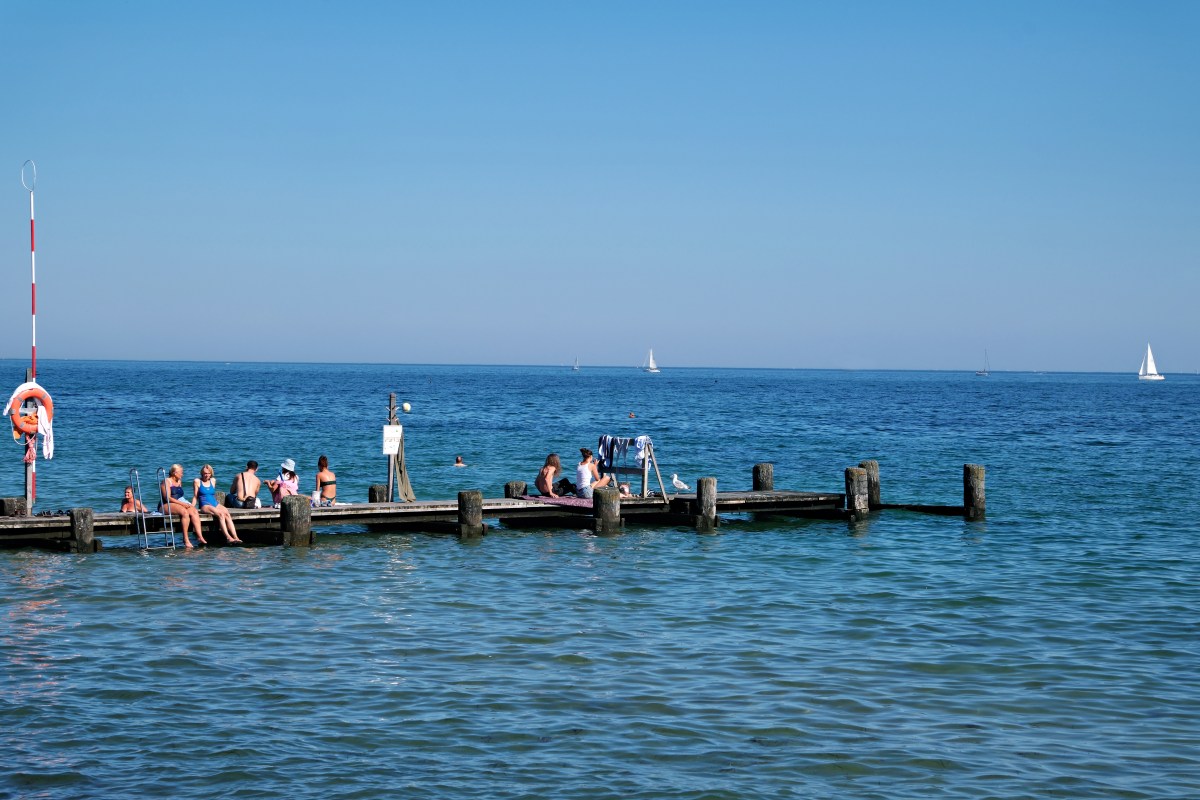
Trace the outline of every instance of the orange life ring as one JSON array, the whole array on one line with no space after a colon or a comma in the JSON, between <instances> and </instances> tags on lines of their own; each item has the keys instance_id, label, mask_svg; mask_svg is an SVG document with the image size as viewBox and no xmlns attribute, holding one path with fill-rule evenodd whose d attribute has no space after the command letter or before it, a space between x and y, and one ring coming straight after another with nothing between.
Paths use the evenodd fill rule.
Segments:
<instances>
[{"instance_id":1,"label":"orange life ring","mask_svg":"<svg viewBox=\"0 0 1200 800\"><path fill-rule=\"evenodd\" d=\"M37 418L36 414L23 417L21 413L21 407L27 399L34 399L39 401L49 421L53 416L53 405L50 395L40 387L25 390L17 394L12 407L12 413L10 417L13 427L26 434L33 435L38 434Z\"/></svg>"}]
</instances>

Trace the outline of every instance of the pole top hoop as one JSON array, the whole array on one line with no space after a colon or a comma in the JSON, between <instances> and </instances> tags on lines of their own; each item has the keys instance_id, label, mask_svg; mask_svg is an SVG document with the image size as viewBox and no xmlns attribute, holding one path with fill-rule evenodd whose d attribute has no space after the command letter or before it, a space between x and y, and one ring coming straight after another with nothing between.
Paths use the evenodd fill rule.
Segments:
<instances>
[{"instance_id":1,"label":"pole top hoop","mask_svg":"<svg viewBox=\"0 0 1200 800\"><path fill-rule=\"evenodd\" d=\"M33 193L36 185L37 177L37 170L36 163L32 160L26 160L22 166L21 171L21 181L23 186L31 193Z\"/></svg>"}]
</instances>

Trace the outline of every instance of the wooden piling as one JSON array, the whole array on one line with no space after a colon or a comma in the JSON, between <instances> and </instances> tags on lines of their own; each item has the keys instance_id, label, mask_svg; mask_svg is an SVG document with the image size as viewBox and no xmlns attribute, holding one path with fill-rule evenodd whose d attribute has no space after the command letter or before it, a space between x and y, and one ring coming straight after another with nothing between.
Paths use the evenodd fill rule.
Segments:
<instances>
[{"instance_id":1,"label":"wooden piling","mask_svg":"<svg viewBox=\"0 0 1200 800\"><path fill-rule=\"evenodd\" d=\"M306 495L291 495L282 498L280 505L280 516L279 520L283 546L298 547L310 547L314 542L311 525L311 511L310 498Z\"/></svg>"},{"instance_id":2,"label":"wooden piling","mask_svg":"<svg viewBox=\"0 0 1200 800\"><path fill-rule=\"evenodd\" d=\"M69 548L72 553L91 553L96 551L94 536L94 511L90 508L78 507L69 509L69 514L71 530L71 536Z\"/></svg>"},{"instance_id":3,"label":"wooden piling","mask_svg":"<svg viewBox=\"0 0 1200 800\"><path fill-rule=\"evenodd\" d=\"M387 486L380 484L371 484L368 489L368 503L380 503L387 502Z\"/></svg>"},{"instance_id":4,"label":"wooden piling","mask_svg":"<svg viewBox=\"0 0 1200 800\"><path fill-rule=\"evenodd\" d=\"M964 515L969 520L984 519L986 509L985 494L985 467L982 465L964 464L963 469L964 499Z\"/></svg>"},{"instance_id":5,"label":"wooden piling","mask_svg":"<svg viewBox=\"0 0 1200 800\"><path fill-rule=\"evenodd\" d=\"M4 498L0 498L0 516L9 517L22 517L29 516L27 503L25 497L8 497Z\"/></svg>"},{"instance_id":6,"label":"wooden piling","mask_svg":"<svg viewBox=\"0 0 1200 800\"><path fill-rule=\"evenodd\" d=\"M616 532L622 529L623 523L621 516L621 508L620 493L618 488L607 486L594 490L593 497L594 530L599 533Z\"/></svg>"},{"instance_id":7,"label":"wooden piling","mask_svg":"<svg viewBox=\"0 0 1200 800\"><path fill-rule=\"evenodd\" d=\"M702 477L697 480L696 511L694 518L694 527L700 531L716 529L718 523L718 518L716 510L717 502L717 479L713 477Z\"/></svg>"},{"instance_id":8,"label":"wooden piling","mask_svg":"<svg viewBox=\"0 0 1200 800\"><path fill-rule=\"evenodd\" d=\"M865 460L860 462L858 466L866 471L867 475L868 493L868 509L875 510L881 507L880 475L879 470L879 464L877 460Z\"/></svg>"},{"instance_id":9,"label":"wooden piling","mask_svg":"<svg viewBox=\"0 0 1200 800\"><path fill-rule=\"evenodd\" d=\"M486 531L483 521L483 496L481 490L467 490L458 492L458 523L460 537L465 538L482 535Z\"/></svg>"},{"instance_id":10,"label":"wooden piling","mask_svg":"<svg viewBox=\"0 0 1200 800\"><path fill-rule=\"evenodd\" d=\"M865 517L869 510L867 473L866 469L855 467L845 468L845 481L846 509L850 516L856 519Z\"/></svg>"},{"instance_id":11,"label":"wooden piling","mask_svg":"<svg viewBox=\"0 0 1200 800\"><path fill-rule=\"evenodd\" d=\"M504 498L519 498L527 493L527 484L525 481L515 480L506 483L504 489Z\"/></svg>"},{"instance_id":12,"label":"wooden piling","mask_svg":"<svg viewBox=\"0 0 1200 800\"><path fill-rule=\"evenodd\" d=\"M753 480L752 487L754 491L774 491L773 472L773 463L765 462L756 464L753 466Z\"/></svg>"}]
</instances>

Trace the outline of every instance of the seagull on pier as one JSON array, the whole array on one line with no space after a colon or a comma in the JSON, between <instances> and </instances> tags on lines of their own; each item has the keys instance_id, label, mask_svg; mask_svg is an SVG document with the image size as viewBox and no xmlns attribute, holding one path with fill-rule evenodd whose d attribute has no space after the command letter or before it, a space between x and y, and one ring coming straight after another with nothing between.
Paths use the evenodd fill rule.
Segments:
<instances>
[{"instance_id":1,"label":"seagull on pier","mask_svg":"<svg viewBox=\"0 0 1200 800\"><path fill-rule=\"evenodd\" d=\"M671 474L671 480L674 487L679 490L689 490L689 486L681 480L679 479L677 474Z\"/></svg>"}]
</instances>

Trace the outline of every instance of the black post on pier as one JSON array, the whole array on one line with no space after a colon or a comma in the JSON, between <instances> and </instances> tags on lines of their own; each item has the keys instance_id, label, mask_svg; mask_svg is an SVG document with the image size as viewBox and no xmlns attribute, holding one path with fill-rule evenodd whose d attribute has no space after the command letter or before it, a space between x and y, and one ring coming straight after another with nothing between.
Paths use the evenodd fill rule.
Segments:
<instances>
[{"instance_id":1,"label":"black post on pier","mask_svg":"<svg viewBox=\"0 0 1200 800\"><path fill-rule=\"evenodd\" d=\"M467 490L458 492L458 525L460 538L469 538L484 535L486 528L483 522L483 496L481 490Z\"/></svg>"},{"instance_id":2,"label":"black post on pier","mask_svg":"<svg viewBox=\"0 0 1200 800\"><path fill-rule=\"evenodd\" d=\"M99 549L94 538L94 509L83 507L76 507L69 510L71 533L69 548L70 552L77 553L92 553Z\"/></svg>"},{"instance_id":3,"label":"black post on pier","mask_svg":"<svg viewBox=\"0 0 1200 800\"><path fill-rule=\"evenodd\" d=\"M765 462L756 464L753 466L752 486L754 491L774 491L773 470L773 463Z\"/></svg>"},{"instance_id":4,"label":"black post on pier","mask_svg":"<svg viewBox=\"0 0 1200 800\"><path fill-rule=\"evenodd\" d=\"M881 507L881 498L879 464L877 460L864 460L859 463L859 468L864 469L867 475L868 497L868 508L875 511Z\"/></svg>"},{"instance_id":5,"label":"black post on pier","mask_svg":"<svg viewBox=\"0 0 1200 800\"><path fill-rule=\"evenodd\" d=\"M311 502L308 495L291 495L282 498L280 505L280 512L279 521L282 540L282 545L286 547L312 547L315 538L312 533L311 518Z\"/></svg>"},{"instance_id":6,"label":"black post on pier","mask_svg":"<svg viewBox=\"0 0 1200 800\"><path fill-rule=\"evenodd\" d=\"M964 499L964 514L967 520L984 519L986 510L985 491L985 467L982 465L964 464L963 469Z\"/></svg>"},{"instance_id":7,"label":"black post on pier","mask_svg":"<svg viewBox=\"0 0 1200 800\"><path fill-rule=\"evenodd\" d=\"M865 518L869 510L867 471L859 467L845 468L845 498L847 514L853 519L860 519Z\"/></svg>"},{"instance_id":8,"label":"black post on pier","mask_svg":"<svg viewBox=\"0 0 1200 800\"><path fill-rule=\"evenodd\" d=\"M623 521L621 517L621 509L620 492L616 487L606 486L593 491L593 499L594 530L598 533L612 533L620 531L623 527Z\"/></svg>"},{"instance_id":9,"label":"black post on pier","mask_svg":"<svg viewBox=\"0 0 1200 800\"><path fill-rule=\"evenodd\" d=\"M506 483L504 489L504 497L510 499L519 498L527 493L527 484L525 481L515 480Z\"/></svg>"},{"instance_id":10,"label":"black post on pier","mask_svg":"<svg viewBox=\"0 0 1200 800\"><path fill-rule=\"evenodd\" d=\"M710 531L715 529L719 523L717 512L717 479L713 477L702 477L697 480L696 509L694 520L694 526L699 531Z\"/></svg>"}]
</instances>

